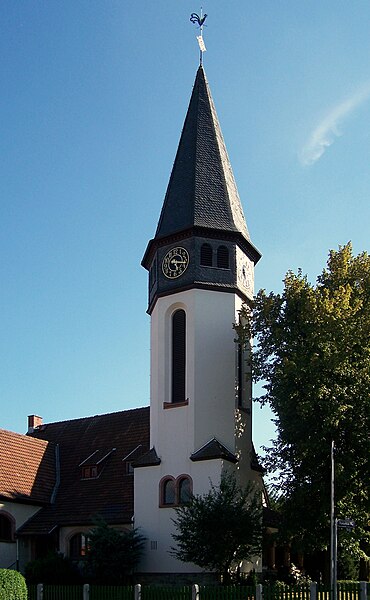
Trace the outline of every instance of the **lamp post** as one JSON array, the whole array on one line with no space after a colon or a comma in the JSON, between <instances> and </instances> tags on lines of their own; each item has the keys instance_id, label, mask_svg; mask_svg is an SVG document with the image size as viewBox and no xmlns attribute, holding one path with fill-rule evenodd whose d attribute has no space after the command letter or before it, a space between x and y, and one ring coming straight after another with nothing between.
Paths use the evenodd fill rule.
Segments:
<instances>
[{"instance_id":1,"label":"lamp post","mask_svg":"<svg viewBox=\"0 0 370 600\"><path fill-rule=\"evenodd\" d=\"M331 442L331 482L330 505L330 516L331 514L330 523L331 527L330 550L330 581L332 592L332 596L333 600L337 600L337 522L335 516L335 474L334 451L335 448L334 443L334 439Z\"/></svg>"},{"instance_id":2,"label":"lamp post","mask_svg":"<svg viewBox=\"0 0 370 600\"><path fill-rule=\"evenodd\" d=\"M332 592L332 600L337 600L337 551L338 529L344 529L347 531L351 531L355 528L356 524L354 520L349 518L339 519L335 517L335 468L334 455L335 447L333 439L331 445L331 498L330 502L331 524L331 540L330 547L331 545L330 560L330 580Z\"/></svg>"}]
</instances>

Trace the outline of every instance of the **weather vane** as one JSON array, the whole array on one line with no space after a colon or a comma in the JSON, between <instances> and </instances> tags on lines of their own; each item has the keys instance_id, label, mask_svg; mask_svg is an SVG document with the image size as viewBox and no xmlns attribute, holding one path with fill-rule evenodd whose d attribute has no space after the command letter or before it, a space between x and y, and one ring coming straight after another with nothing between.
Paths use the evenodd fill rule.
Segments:
<instances>
[{"instance_id":1,"label":"weather vane","mask_svg":"<svg viewBox=\"0 0 370 600\"><path fill-rule=\"evenodd\" d=\"M203 31L204 23L207 17L207 13L203 15L202 11L202 7L200 16L196 13L192 13L190 17L190 21L195 24L196 22L198 25L200 30L200 34L197 38L200 50L200 65L202 65L203 56L203 52L207 51L206 50L206 49L203 38Z\"/></svg>"}]
</instances>

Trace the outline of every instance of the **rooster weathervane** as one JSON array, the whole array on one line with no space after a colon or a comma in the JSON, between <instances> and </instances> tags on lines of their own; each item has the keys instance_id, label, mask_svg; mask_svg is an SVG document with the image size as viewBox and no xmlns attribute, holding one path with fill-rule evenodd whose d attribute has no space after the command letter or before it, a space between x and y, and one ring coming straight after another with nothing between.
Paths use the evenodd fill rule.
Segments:
<instances>
[{"instance_id":1,"label":"rooster weathervane","mask_svg":"<svg viewBox=\"0 0 370 600\"><path fill-rule=\"evenodd\" d=\"M203 54L206 50L206 49L203 38L203 31L204 23L207 17L207 14L202 15L202 8L200 16L196 13L191 13L190 20L193 24L198 24L200 30L200 34L197 38L200 50L200 65L202 65L203 58Z\"/></svg>"}]
</instances>

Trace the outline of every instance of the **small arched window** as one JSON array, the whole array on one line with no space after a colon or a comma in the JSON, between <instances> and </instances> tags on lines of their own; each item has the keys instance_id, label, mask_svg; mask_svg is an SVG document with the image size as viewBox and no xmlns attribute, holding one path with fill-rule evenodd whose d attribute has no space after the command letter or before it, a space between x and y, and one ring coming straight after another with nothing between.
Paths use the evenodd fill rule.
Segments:
<instances>
[{"instance_id":1,"label":"small arched window","mask_svg":"<svg viewBox=\"0 0 370 600\"><path fill-rule=\"evenodd\" d=\"M217 252L217 267L227 269L229 269L229 251L227 247L222 245L218 247Z\"/></svg>"},{"instance_id":2,"label":"small arched window","mask_svg":"<svg viewBox=\"0 0 370 600\"><path fill-rule=\"evenodd\" d=\"M168 478L162 482L162 504L165 505L174 505L176 500L176 495L175 482L172 478Z\"/></svg>"},{"instance_id":3,"label":"small arched window","mask_svg":"<svg viewBox=\"0 0 370 600\"><path fill-rule=\"evenodd\" d=\"M88 551L88 536L84 533L80 532L75 534L70 538L69 543L69 556L73 559L77 560L83 558L87 555Z\"/></svg>"},{"instance_id":4,"label":"small arched window","mask_svg":"<svg viewBox=\"0 0 370 600\"><path fill-rule=\"evenodd\" d=\"M13 523L11 519L8 515L4 514L0 514L0 541L4 541L9 542L14 541L13 530Z\"/></svg>"},{"instance_id":5,"label":"small arched window","mask_svg":"<svg viewBox=\"0 0 370 600\"><path fill-rule=\"evenodd\" d=\"M185 402L185 391L186 369L186 314L184 310L180 309L173 314L172 321L172 392L171 399L172 403L180 403Z\"/></svg>"},{"instance_id":6,"label":"small arched window","mask_svg":"<svg viewBox=\"0 0 370 600\"><path fill-rule=\"evenodd\" d=\"M187 477L183 477L179 480L178 485L178 504L186 504L190 502L192 492L191 487L191 482L189 478Z\"/></svg>"},{"instance_id":7,"label":"small arched window","mask_svg":"<svg viewBox=\"0 0 370 600\"><path fill-rule=\"evenodd\" d=\"M190 502L192 495L192 480L190 476L186 475L179 475L176 479L172 476L168 475L161 480L159 486L159 506L163 508L168 507L175 507L181 505L187 504Z\"/></svg>"},{"instance_id":8,"label":"small arched window","mask_svg":"<svg viewBox=\"0 0 370 600\"><path fill-rule=\"evenodd\" d=\"M209 243L205 243L201 246L200 259L200 264L203 266L212 266L213 262L213 252L212 248Z\"/></svg>"}]
</instances>

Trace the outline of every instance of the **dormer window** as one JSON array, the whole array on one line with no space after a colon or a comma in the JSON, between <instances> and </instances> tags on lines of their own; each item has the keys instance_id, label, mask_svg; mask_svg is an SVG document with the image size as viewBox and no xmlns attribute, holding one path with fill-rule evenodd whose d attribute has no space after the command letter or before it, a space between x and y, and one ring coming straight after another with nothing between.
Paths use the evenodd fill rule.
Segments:
<instances>
[{"instance_id":1,"label":"dormer window","mask_svg":"<svg viewBox=\"0 0 370 600\"><path fill-rule=\"evenodd\" d=\"M94 479L100 476L108 459L112 453L117 449L113 448L111 449L102 449L96 450L78 465L81 469L81 479Z\"/></svg>"},{"instance_id":2,"label":"dormer window","mask_svg":"<svg viewBox=\"0 0 370 600\"><path fill-rule=\"evenodd\" d=\"M132 461L127 461L126 464L126 474L132 474L134 473L134 469L133 466Z\"/></svg>"},{"instance_id":3,"label":"dormer window","mask_svg":"<svg viewBox=\"0 0 370 600\"><path fill-rule=\"evenodd\" d=\"M98 469L97 465L93 465L95 466L84 466L82 469L82 478L84 479L88 479L97 478L98 476Z\"/></svg>"},{"instance_id":4,"label":"dormer window","mask_svg":"<svg viewBox=\"0 0 370 600\"><path fill-rule=\"evenodd\" d=\"M132 449L122 460L124 464L124 473L127 475L131 475L134 473L134 469L133 464L139 457L143 452L142 444L139 444L139 445Z\"/></svg>"}]
</instances>

